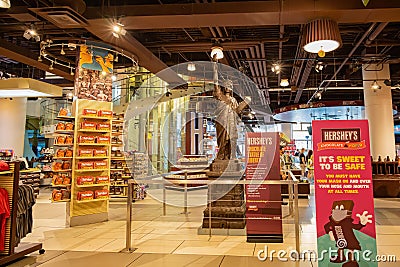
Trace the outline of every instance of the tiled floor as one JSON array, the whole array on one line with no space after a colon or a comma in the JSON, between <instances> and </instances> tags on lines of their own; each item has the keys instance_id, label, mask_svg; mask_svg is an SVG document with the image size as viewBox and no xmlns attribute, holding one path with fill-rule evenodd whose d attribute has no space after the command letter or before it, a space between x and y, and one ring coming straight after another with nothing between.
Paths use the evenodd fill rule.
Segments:
<instances>
[{"instance_id":1,"label":"tiled floor","mask_svg":"<svg viewBox=\"0 0 400 267\"><path fill-rule=\"evenodd\" d=\"M245 236L198 235L197 230L201 224L203 207L191 208L188 215L182 214L183 208L167 206L167 216L162 216L162 205L156 201L150 198L134 203L132 230L132 246L137 249L132 253L120 253L125 247L126 225L125 219L126 206L122 203L110 202L110 220L106 222L69 228L65 228L65 203L49 203L47 194L43 192L34 208L34 230L22 241L29 242L41 242L46 250L44 255L34 254L11 265L15 267L24 266L86 266L148 266L265 266L317 266L316 262L261 262L256 257L259 250L264 249L267 245L269 250L278 250L283 249L287 251L295 248L295 240L294 227L292 219L284 219L283 223L284 235L284 244L275 244L247 243ZM376 210L378 253L400 257L400 199L375 199ZM300 199L301 245L301 250L310 249L316 250L315 216L314 199ZM378 265L380 266L400 266L398 262ZM288 214L287 206L283 206L283 213Z\"/></svg>"}]
</instances>

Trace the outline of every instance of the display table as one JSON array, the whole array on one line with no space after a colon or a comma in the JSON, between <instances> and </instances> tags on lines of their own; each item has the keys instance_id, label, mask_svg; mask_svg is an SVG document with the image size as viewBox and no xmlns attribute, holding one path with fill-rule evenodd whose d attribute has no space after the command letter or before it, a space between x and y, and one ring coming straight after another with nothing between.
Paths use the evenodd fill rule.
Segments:
<instances>
[{"instance_id":1,"label":"display table","mask_svg":"<svg viewBox=\"0 0 400 267\"><path fill-rule=\"evenodd\" d=\"M400 197L400 175L373 175L373 185L374 197L386 197L395 198Z\"/></svg>"}]
</instances>

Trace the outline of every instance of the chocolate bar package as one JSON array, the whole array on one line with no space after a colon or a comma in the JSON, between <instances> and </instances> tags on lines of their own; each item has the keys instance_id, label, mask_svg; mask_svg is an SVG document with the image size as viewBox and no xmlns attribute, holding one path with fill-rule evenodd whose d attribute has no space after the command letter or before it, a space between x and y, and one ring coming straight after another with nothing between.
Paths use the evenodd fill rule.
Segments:
<instances>
[{"instance_id":1,"label":"chocolate bar package","mask_svg":"<svg viewBox=\"0 0 400 267\"><path fill-rule=\"evenodd\" d=\"M95 199L104 199L109 197L109 191L106 189L102 189L104 190L95 190Z\"/></svg>"},{"instance_id":2,"label":"chocolate bar package","mask_svg":"<svg viewBox=\"0 0 400 267\"><path fill-rule=\"evenodd\" d=\"M87 116L91 116L96 117L97 115L97 110L93 109L83 109L83 115Z\"/></svg>"},{"instance_id":3,"label":"chocolate bar package","mask_svg":"<svg viewBox=\"0 0 400 267\"><path fill-rule=\"evenodd\" d=\"M107 169L108 166L107 161L95 161L94 164L94 169Z\"/></svg>"},{"instance_id":4,"label":"chocolate bar package","mask_svg":"<svg viewBox=\"0 0 400 267\"><path fill-rule=\"evenodd\" d=\"M78 149L78 156L81 157L92 157L93 155L93 149Z\"/></svg>"},{"instance_id":5,"label":"chocolate bar package","mask_svg":"<svg viewBox=\"0 0 400 267\"><path fill-rule=\"evenodd\" d=\"M109 182L109 177L107 176L99 176L97 177L96 178L96 184L108 184Z\"/></svg>"},{"instance_id":6,"label":"chocolate bar package","mask_svg":"<svg viewBox=\"0 0 400 267\"><path fill-rule=\"evenodd\" d=\"M107 117L112 118L113 116L113 112L109 110L99 110L98 112L98 116L101 117Z\"/></svg>"},{"instance_id":7,"label":"chocolate bar package","mask_svg":"<svg viewBox=\"0 0 400 267\"><path fill-rule=\"evenodd\" d=\"M77 177L77 184L80 185L89 185L94 183L94 178L91 176L81 176Z\"/></svg>"},{"instance_id":8,"label":"chocolate bar package","mask_svg":"<svg viewBox=\"0 0 400 267\"><path fill-rule=\"evenodd\" d=\"M110 142L110 137L108 136L97 136L96 141L97 139L97 143L105 144L109 144Z\"/></svg>"},{"instance_id":9,"label":"chocolate bar package","mask_svg":"<svg viewBox=\"0 0 400 267\"><path fill-rule=\"evenodd\" d=\"M94 149L93 152L93 156L102 157L106 157L107 155L107 150L105 149Z\"/></svg>"},{"instance_id":10,"label":"chocolate bar package","mask_svg":"<svg viewBox=\"0 0 400 267\"><path fill-rule=\"evenodd\" d=\"M88 130L96 130L97 126L97 123L88 121L85 121L81 122L81 129Z\"/></svg>"},{"instance_id":11,"label":"chocolate bar package","mask_svg":"<svg viewBox=\"0 0 400 267\"><path fill-rule=\"evenodd\" d=\"M93 191L82 191L77 193L77 200L92 200L94 198L94 194Z\"/></svg>"},{"instance_id":12,"label":"chocolate bar package","mask_svg":"<svg viewBox=\"0 0 400 267\"><path fill-rule=\"evenodd\" d=\"M95 143L95 136L90 136L83 135L79 136L79 143Z\"/></svg>"},{"instance_id":13,"label":"chocolate bar package","mask_svg":"<svg viewBox=\"0 0 400 267\"><path fill-rule=\"evenodd\" d=\"M94 164L92 163L94 162L79 162L78 165L78 169L93 169Z\"/></svg>"},{"instance_id":14,"label":"chocolate bar package","mask_svg":"<svg viewBox=\"0 0 400 267\"><path fill-rule=\"evenodd\" d=\"M110 123L97 123L97 130L102 130L106 131L110 130L111 126L110 127Z\"/></svg>"}]
</instances>

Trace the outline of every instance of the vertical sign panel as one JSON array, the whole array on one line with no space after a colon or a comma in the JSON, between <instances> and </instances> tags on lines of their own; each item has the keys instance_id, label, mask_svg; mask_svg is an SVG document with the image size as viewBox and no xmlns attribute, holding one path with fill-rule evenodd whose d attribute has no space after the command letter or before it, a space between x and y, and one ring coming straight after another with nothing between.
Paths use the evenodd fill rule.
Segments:
<instances>
[{"instance_id":1,"label":"vertical sign panel","mask_svg":"<svg viewBox=\"0 0 400 267\"><path fill-rule=\"evenodd\" d=\"M247 242L283 242L282 227L281 196L281 190L280 185L270 185L248 184L246 187L246 216ZM246 133L246 181L280 180L279 151L279 137L278 133Z\"/></svg>"},{"instance_id":2,"label":"vertical sign panel","mask_svg":"<svg viewBox=\"0 0 400 267\"><path fill-rule=\"evenodd\" d=\"M319 265L326 266L337 263L333 266L378 266L375 261L376 253L376 239L373 194L368 122L367 120L355 120L351 121L313 121L312 126L313 133L315 184L316 217L319 258Z\"/></svg>"}]
</instances>

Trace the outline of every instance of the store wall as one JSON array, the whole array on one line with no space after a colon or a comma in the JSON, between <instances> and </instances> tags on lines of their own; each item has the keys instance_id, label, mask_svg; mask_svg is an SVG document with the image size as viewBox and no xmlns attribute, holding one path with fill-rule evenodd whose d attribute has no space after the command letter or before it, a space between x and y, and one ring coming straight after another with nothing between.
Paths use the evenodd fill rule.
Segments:
<instances>
[{"instance_id":1,"label":"store wall","mask_svg":"<svg viewBox=\"0 0 400 267\"><path fill-rule=\"evenodd\" d=\"M24 146L25 126L26 120L27 102L27 98L10 98L3 99L3 97L0 101L0 123L1 127L0 136L0 148L5 148L14 149L16 155L22 156L24 151Z\"/></svg>"}]
</instances>

